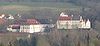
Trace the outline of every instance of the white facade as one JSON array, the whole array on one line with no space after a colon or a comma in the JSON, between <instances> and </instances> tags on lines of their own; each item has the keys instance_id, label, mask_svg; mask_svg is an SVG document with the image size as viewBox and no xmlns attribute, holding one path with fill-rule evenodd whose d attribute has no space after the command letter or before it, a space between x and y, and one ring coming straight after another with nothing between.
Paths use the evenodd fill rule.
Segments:
<instances>
[{"instance_id":1,"label":"white facade","mask_svg":"<svg viewBox=\"0 0 100 46\"><path fill-rule=\"evenodd\" d=\"M20 28L20 32L24 32L31 33L39 32L43 32L46 26L48 26L48 24L39 24L37 25L21 25Z\"/></svg>"},{"instance_id":2,"label":"white facade","mask_svg":"<svg viewBox=\"0 0 100 46\"><path fill-rule=\"evenodd\" d=\"M73 21L67 20L69 21L57 21L57 28L60 29L74 29L78 28L79 24L80 21L76 20L71 20Z\"/></svg>"},{"instance_id":3,"label":"white facade","mask_svg":"<svg viewBox=\"0 0 100 46\"><path fill-rule=\"evenodd\" d=\"M30 30L30 25L20 25L20 31L18 32L29 32Z\"/></svg>"},{"instance_id":4,"label":"white facade","mask_svg":"<svg viewBox=\"0 0 100 46\"><path fill-rule=\"evenodd\" d=\"M90 23L89 18L85 23L84 21L79 25L83 25L79 28L83 28L87 29L91 28L91 21Z\"/></svg>"},{"instance_id":5,"label":"white facade","mask_svg":"<svg viewBox=\"0 0 100 46\"><path fill-rule=\"evenodd\" d=\"M54 27L54 25L52 24L39 24L33 25L35 24L32 25L9 25L7 28L8 31L11 32L22 32L29 33L42 32L46 31L47 27L48 29ZM17 26L17 28L15 27Z\"/></svg>"},{"instance_id":6,"label":"white facade","mask_svg":"<svg viewBox=\"0 0 100 46\"><path fill-rule=\"evenodd\" d=\"M65 20L67 19L63 20L57 20L57 24L56 22L57 26L57 29L79 29L77 28L90 29L91 27L91 21L90 23L89 18L87 21L83 20L82 16L81 15L79 20L72 20L70 17L70 20ZM68 15L64 15L64 13L62 13L61 12L60 17L64 16L62 17L66 18L64 17L69 18L69 16Z\"/></svg>"},{"instance_id":7,"label":"white facade","mask_svg":"<svg viewBox=\"0 0 100 46\"><path fill-rule=\"evenodd\" d=\"M91 28L91 21L90 23L89 18L86 23L86 28Z\"/></svg>"}]
</instances>

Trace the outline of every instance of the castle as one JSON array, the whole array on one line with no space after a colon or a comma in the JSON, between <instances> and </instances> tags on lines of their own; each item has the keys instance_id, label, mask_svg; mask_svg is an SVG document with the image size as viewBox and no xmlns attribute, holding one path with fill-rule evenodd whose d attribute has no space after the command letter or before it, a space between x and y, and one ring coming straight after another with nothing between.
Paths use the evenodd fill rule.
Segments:
<instances>
[{"instance_id":1,"label":"castle","mask_svg":"<svg viewBox=\"0 0 100 46\"><path fill-rule=\"evenodd\" d=\"M62 12L59 17L56 24L57 25L57 29L90 29L91 27L91 22L88 20L90 19L84 20L82 16L79 16L79 19L72 19L74 18L73 14L72 16L70 16Z\"/></svg>"},{"instance_id":2,"label":"castle","mask_svg":"<svg viewBox=\"0 0 100 46\"><path fill-rule=\"evenodd\" d=\"M91 23L88 18L87 21L85 18L84 20L82 16L77 17L79 16L74 16L72 15L70 16L62 12L58 18L55 24L52 23L52 25L48 19L35 19L37 18L29 19L24 19L15 21L15 24L9 25L7 28L8 31L13 32L23 32L30 33L41 32L48 31L54 27L58 27L55 29L90 29L91 27Z\"/></svg>"}]
</instances>

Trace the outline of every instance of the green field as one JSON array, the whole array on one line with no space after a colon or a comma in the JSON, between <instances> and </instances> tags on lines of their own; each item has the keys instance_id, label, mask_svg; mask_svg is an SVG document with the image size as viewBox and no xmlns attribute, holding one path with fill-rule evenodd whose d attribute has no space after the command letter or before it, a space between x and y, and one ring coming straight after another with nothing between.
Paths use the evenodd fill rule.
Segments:
<instances>
[{"instance_id":1,"label":"green field","mask_svg":"<svg viewBox=\"0 0 100 46\"><path fill-rule=\"evenodd\" d=\"M52 2L54 3L48 2L43 3L45 2L11 2L13 3L6 2L2 2L4 3L0 2L0 13L10 13L11 14L22 13L34 10L39 10L43 9L41 10L50 9L56 11L60 10L58 11L63 10L68 10L66 9L71 10L80 11L81 7L82 6L77 6L73 4L69 3L56 3Z\"/></svg>"}]
</instances>

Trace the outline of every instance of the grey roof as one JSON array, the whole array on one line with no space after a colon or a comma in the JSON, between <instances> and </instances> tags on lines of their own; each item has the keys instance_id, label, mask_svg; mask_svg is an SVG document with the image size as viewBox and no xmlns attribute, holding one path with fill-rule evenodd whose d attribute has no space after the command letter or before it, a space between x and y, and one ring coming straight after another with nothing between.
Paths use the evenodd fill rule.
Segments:
<instances>
[{"instance_id":1,"label":"grey roof","mask_svg":"<svg viewBox=\"0 0 100 46\"><path fill-rule=\"evenodd\" d=\"M72 19L73 20L79 20L80 18L80 16L78 15L74 15Z\"/></svg>"},{"instance_id":2,"label":"grey roof","mask_svg":"<svg viewBox=\"0 0 100 46\"><path fill-rule=\"evenodd\" d=\"M36 11L32 12L32 16L35 16L33 17L39 20L37 21L40 21L42 23L48 23L48 21L50 22L50 23L55 24L57 21L60 15L60 12L51 12L49 9L47 13L47 11L41 12L43 10L40 11ZM73 15L73 20L79 20L80 16L79 18L79 15ZM51 22L49 20L47 21L48 20L43 20L45 19L51 19L52 21ZM26 15L25 13L26 17L28 17L27 14ZM68 15L71 16L73 14ZM30 17L28 18L33 18L31 17Z\"/></svg>"},{"instance_id":3,"label":"grey roof","mask_svg":"<svg viewBox=\"0 0 100 46\"><path fill-rule=\"evenodd\" d=\"M50 24L50 20L48 19L37 19L37 21L38 21L42 24Z\"/></svg>"}]
</instances>

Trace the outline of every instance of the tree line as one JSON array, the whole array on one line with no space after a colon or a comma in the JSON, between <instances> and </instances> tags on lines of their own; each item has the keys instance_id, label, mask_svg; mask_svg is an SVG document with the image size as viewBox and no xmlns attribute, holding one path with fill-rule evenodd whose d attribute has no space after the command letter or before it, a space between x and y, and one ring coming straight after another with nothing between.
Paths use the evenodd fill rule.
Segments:
<instances>
[{"instance_id":1,"label":"tree line","mask_svg":"<svg viewBox=\"0 0 100 46\"><path fill-rule=\"evenodd\" d=\"M100 0L0 0L0 1L9 2L9 1L16 2L24 1L35 2L73 2L76 3L74 2L78 3L91 2L99 2Z\"/></svg>"}]
</instances>

